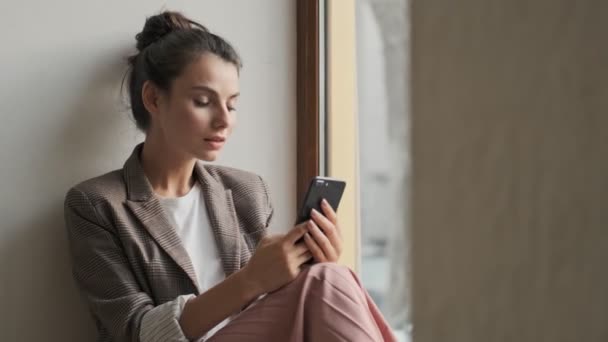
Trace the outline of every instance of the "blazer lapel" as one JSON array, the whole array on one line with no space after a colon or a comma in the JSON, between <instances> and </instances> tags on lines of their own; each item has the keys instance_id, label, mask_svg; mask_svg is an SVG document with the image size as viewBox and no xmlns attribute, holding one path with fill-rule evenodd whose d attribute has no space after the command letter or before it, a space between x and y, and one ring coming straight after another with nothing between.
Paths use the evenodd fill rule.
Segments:
<instances>
[{"instance_id":1,"label":"blazer lapel","mask_svg":"<svg viewBox=\"0 0 608 342\"><path fill-rule=\"evenodd\" d=\"M211 175L201 162L197 162L195 169L198 178L201 183L209 217L225 272L227 276L233 273L239 269L241 265L241 236L240 232L231 190L226 188Z\"/></svg>"},{"instance_id":2,"label":"blazer lapel","mask_svg":"<svg viewBox=\"0 0 608 342\"><path fill-rule=\"evenodd\" d=\"M125 178L127 186L128 197L126 204L137 218L158 244L175 262L187 275L190 279L200 294L200 289L192 263L189 256L182 243L175 229L170 223L165 215L159 200L154 196L152 188L144 173L140 163L139 156L140 151L143 144L139 144L134 150L132 154L125 164L124 169Z\"/></svg>"}]
</instances>

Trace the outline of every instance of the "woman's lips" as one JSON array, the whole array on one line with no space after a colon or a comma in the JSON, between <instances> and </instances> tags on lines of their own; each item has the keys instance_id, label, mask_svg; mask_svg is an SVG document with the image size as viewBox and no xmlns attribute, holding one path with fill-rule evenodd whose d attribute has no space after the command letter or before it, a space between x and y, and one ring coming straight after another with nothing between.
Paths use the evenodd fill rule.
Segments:
<instances>
[{"instance_id":1,"label":"woman's lips","mask_svg":"<svg viewBox=\"0 0 608 342\"><path fill-rule=\"evenodd\" d=\"M225 139L223 138L211 138L209 139L204 139L205 143L207 144L210 149L217 150L221 149L221 148L225 142Z\"/></svg>"}]
</instances>

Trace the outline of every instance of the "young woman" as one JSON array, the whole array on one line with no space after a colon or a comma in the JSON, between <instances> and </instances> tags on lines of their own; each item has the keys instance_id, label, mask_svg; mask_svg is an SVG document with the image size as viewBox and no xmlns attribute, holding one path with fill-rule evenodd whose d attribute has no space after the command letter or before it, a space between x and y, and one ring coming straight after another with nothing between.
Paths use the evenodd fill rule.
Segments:
<instances>
[{"instance_id":1,"label":"young woman","mask_svg":"<svg viewBox=\"0 0 608 342\"><path fill-rule=\"evenodd\" d=\"M241 60L231 45L199 24L176 12L164 12L147 19L142 32L136 35L138 53L129 59L128 87L133 115L137 125L146 135L145 142L136 146L123 168L80 183L69 190L65 202L65 215L75 279L87 302L99 334L99 341L175 341L204 340L215 341L390 341L395 340L384 319L353 272L335 263L341 252L340 230L336 215L329 205L324 205L323 213L315 212L312 220L292 228L286 235L266 235L273 213L266 184L259 176L245 171L201 163L215 160L235 125Z\"/></svg>"}]
</instances>

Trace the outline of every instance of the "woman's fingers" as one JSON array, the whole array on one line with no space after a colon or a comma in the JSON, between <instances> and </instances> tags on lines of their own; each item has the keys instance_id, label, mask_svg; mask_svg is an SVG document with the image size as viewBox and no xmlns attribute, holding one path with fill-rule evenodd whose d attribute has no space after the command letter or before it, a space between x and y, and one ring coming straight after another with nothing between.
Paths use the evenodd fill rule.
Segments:
<instances>
[{"instance_id":1,"label":"woman's fingers","mask_svg":"<svg viewBox=\"0 0 608 342\"><path fill-rule=\"evenodd\" d=\"M303 223L296 226L287 233L284 237L284 239L285 243L294 245L307 231L307 229L306 222Z\"/></svg>"},{"instance_id":2,"label":"woman's fingers","mask_svg":"<svg viewBox=\"0 0 608 342\"><path fill-rule=\"evenodd\" d=\"M338 256L341 252L341 236L337 228L334 223L317 211L313 209L311 215L318 228L322 230L322 231L329 241Z\"/></svg>"},{"instance_id":3,"label":"woman's fingers","mask_svg":"<svg viewBox=\"0 0 608 342\"><path fill-rule=\"evenodd\" d=\"M314 259L318 262L324 262L328 261L321 247L319 246L311 235L307 233L307 234L304 235L304 240L307 246L309 251Z\"/></svg>"},{"instance_id":4,"label":"woman's fingers","mask_svg":"<svg viewBox=\"0 0 608 342\"><path fill-rule=\"evenodd\" d=\"M321 203L321 208L325 217L327 217L333 224L337 226L337 214L325 199L323 199Z\"/></svg>"},{"instance_id":5,"label":"woman's fingers","mask_svg":"<svg viewBox=\"0 0 608 342\"><path fill-rule=\"evenodd\" d=\"M296 244L295 244L293 249L292 250L292 255L299 256L309 251L309 249L305 242L300 242Z\"/></svg>"},{"instance_id":6,"label":"woman's fingers","mask_svg":"<svg viewBox=\"0 0 608 342\"><path fill-rule=\"evenodd\" d=\"M319 227L323 229L324 231L327 229L333 229L334 224L326 217L315 209L311 209L311 217Z\"/></svg>"},{"instance_id":7,"label":"woman's fingers","mask_svg":"<svg viewBox=\"0 0 608 342\"><path fill-rule=\"evenodd\" d=\"M326 260L324 261L337 261L338 257L335 249L331 242L328 238L314 222L311 222L309 232L312 237L320 249L321 249Z\"/></svg>"},{"instance_id":8,"label":"woman's fingers","mask_svg":"<svg viewBox=\"0 0 608 342\"><path fill-rule=\"evenodd\" d=\"M306 252L299 256L298 257L296 263L301 266L303 264L312 258L312 255L310 251L306 251Z\"/></svg>"}]
</instances>

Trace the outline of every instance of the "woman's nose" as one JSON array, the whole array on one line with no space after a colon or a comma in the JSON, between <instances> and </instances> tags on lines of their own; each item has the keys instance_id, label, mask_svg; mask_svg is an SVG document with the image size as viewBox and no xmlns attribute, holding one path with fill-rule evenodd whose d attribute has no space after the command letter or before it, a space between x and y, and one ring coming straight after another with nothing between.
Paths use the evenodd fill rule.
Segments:
<instances>
[{"instance_id":1,"label":"woman's nose","mask_svg":"<svg viewBox=\"0 0 608 342\"><path fill-rule=\"evenodd\" d=\"M216 111L214 117L214 121L213 123L215 128L220 128L227 127L230 123L230 112L226 106L220 106Z\"/></svg>"}]
</instances>

